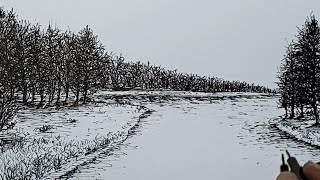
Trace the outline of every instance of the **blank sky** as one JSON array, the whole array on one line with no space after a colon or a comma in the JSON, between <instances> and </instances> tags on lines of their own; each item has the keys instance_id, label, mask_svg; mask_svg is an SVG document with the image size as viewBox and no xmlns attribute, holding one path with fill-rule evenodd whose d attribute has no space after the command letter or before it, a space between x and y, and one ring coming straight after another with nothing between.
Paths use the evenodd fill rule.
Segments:
<instances>
[{"instance_id":1,"label":"blank sky","mask_svg":"<svg viewBox=\"0 0 320 180\"><path fill-rule=\"evenodd\" d=\"M38 22L45 26L50 22L65 30L69 28L76 32L88 25L93 29L107 49L123 55L128 61L149 61L153 64L161 65L170 69L177 69L181 72L197 73L201 75L208 75L221 77L228 80L240 80L275 87L277 69L285 52L286 39L291 40L297 33L297 28L302 26L307 16L312 13L320 18L320 1L312 0L305 1L299 0L164 0L0 0L1 6L8 10L13 7L20 19L26 19L32 22Z\"/></svg>"}]
</instances>

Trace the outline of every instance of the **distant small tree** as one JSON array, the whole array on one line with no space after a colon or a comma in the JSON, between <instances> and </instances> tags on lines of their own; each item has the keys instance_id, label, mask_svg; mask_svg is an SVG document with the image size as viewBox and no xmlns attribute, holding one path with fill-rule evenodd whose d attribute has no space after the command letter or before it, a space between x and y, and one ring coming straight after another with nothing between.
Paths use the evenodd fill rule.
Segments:
<instances>
[{"instance_id":1,"label":"distant small tree","mask_svg":"<svg viewBox=\"0 0 320 180\"><path fill-rule=\"evenodd\" d=\"M124 61L124 57L120 56L115 56L111 62L110 75L113 89L116 90L124 90L125 86L125 80L124 80L126 72L125 67L126 66Z\"/></svg>"}]
</instances>

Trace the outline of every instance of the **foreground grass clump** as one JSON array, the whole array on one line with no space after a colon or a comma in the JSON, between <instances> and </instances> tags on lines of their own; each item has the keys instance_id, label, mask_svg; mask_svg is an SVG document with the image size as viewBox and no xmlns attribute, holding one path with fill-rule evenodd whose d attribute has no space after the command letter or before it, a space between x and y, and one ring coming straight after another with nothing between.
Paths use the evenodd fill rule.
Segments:
<instances>
[{"instance_id":1,"label":"foreground grass clump","mask_svg":"<svg viewBox=\"0 0 320 180\"><path fill-rule=\"evenodd\" d=\"M50 172L58 171L65 164L76 158L81 157L94 152L99 149L104 148L108 146L117 141L125 136L123 133L119 132L115 134L110 133L105 137L97 137L93 140L76 141L72 141L66 142L59 136L47 138L43 137L39 138L34 138L31 142L27 142L23 141L18 143L13 147L7 149L3 149L3 153L0 154L0 179L19 179L41 179Z\"/></svg>"}]
</instances>

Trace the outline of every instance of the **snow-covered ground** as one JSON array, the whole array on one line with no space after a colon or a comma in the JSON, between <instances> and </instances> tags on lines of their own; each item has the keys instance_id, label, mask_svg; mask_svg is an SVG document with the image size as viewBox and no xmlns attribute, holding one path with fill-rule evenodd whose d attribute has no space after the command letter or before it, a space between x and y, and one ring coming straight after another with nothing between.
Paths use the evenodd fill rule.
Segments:
<instances>
[{"instance_id":1,"label":"snow-covered ground","mask_svg":"<svg viewBox=\"0 0 320 180\"><path fill-rule=\"evenodd\" d=\"M216 100L191 98L175 98L169 101L162 101L161 98L152 102L143 102L146 107L156 110L153 114L142 122L137 135L129 139L112 152L98 157L95 162L83 166L73 175L71 179L145 179L219 179L245 179L254 180L258 179L265 180L275 179L278 173L281 162L281 154L287 150L302 163L308 160L316 160L320 153L317 149L305 145L291 139L285 134L269 125L269 119L282 115L283 111L277 107L277 98L256 94L248 95L241 93L242 98L225 98L225 100ZM229 97L227 95L222 93L221 96ZM179 94L190 94L182 92ZM204 93L203 97L208 96Z\"/></svg>"},{"instance_id":2,"label":"snow-covered ground","mask_svg":"<svg viewBox=\"0 0 320 180\"><path fill-rule=\"evenodd\" d=\"M73 179L198 179L274 179L279 170L281 152L288 150L302 162L309 160L315 160L320 154L316 149L305 145L293 140L284 133L269 125L275 123L277 119L269 120L282 115L283 111L277 107L277 98L268 94L246 93L207 93L163 91L103 91L93 95L94 102L79 107L34 109L26 108L19 111L16 118L17 123L14 129L1 132L0 136L1 144L11 139L17 141L13 147L2 148L0 171L14 174L13 170L24 172L26 177L30 176L29 168L37 169L37 174L50 179L61 177L66 177ZM278 127L285 127L285 124L277 123ZM51 168L46 168L49 162ZM315 133L310 131L308 136ZM42 163L44 166L35 166ZM305 123L306 128L310 123Z\"/></svg>"}]
</instances>

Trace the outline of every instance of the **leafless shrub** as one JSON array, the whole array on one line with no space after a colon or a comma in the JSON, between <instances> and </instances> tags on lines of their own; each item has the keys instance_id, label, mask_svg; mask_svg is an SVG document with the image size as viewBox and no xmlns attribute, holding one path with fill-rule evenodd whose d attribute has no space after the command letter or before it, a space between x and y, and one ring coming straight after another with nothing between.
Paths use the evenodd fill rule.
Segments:
<instances>
[{"instance_id":1,"label":"leafless shrub","mask_svg":"<svg viewBox=\"0 0 320 180\"><path fill-rule=\"evenodd\" d=\"M35 129L36 130L37 130L42 133L48 132L49 130L53 129L53 126L51 125L44 125L40 127Z\"/></svg>"},{"instance_id":2,"label":"leafless shrub","mask_svg":"<svg viewBox=\"0 0 320 180\"><path fill-rule=\"evenodd\" d=\"M76 123L78 121L76 119L70 118L67 120L67 123Z\"/></svg>"}]
</instances>

